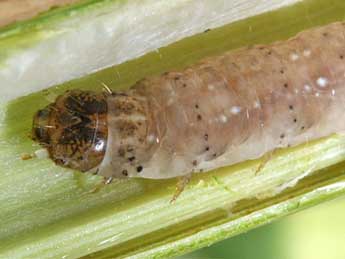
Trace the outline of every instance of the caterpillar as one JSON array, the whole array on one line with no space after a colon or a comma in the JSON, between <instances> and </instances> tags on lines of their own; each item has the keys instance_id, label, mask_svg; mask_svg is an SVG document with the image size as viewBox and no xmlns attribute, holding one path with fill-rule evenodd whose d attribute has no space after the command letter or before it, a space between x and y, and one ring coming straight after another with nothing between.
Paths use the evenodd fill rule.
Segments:
<instances>
[{"instance_id":1,"label":"caterpillar","mask_svg":"<svg viewBox=\"0 0 345 259\"><path fill-rule=\"evenodd\" d=\"M267 45L258 45L227 52L221 55L207 58L181 71L170 71L157 76L145 78L137 82L128 91L109 93L75 90L67 91L46 107L35 114L33 122L33 135L35 140L48 150L50 157L56 164L84 172L91 171L108 178L139 177L156 179L171 178L201 172L247 160L258 158L266 153L276 149L292 146L335 133L342 132L345 128L345 22L338 22L307 30L286 41L282 41Z\"/></svg>"}]
</instances>

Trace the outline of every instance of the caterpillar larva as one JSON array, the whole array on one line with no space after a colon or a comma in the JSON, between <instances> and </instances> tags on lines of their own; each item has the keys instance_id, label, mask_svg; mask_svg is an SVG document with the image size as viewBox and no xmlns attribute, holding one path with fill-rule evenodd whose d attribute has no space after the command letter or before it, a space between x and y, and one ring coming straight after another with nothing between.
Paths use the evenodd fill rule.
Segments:
<instances>
[{"instance_id":1,"label":"caterpillar larva","mask_svg":"<svg viewBox=\"0 0 345 259\"><path fill-rule=\"evenodd\" d=\"M225 53L219 56L211 57L180 72L168 72L156 77L144 79L138 82L126 92L109 94L86 91L69 91L58 97L56 102L37 112L34 119L33 133L36 140L48 149L50 156L57 164L83 171L97 169L98 174L108 177L125 177L168 178L185 175L191 172L200 172L250 159L254 159L276 148L290 146L331 134L343 131L345 126L345 23L338 22L329 25L302 32L290 40L265 46L255 46Z\"/></svg>"}]
</instances>

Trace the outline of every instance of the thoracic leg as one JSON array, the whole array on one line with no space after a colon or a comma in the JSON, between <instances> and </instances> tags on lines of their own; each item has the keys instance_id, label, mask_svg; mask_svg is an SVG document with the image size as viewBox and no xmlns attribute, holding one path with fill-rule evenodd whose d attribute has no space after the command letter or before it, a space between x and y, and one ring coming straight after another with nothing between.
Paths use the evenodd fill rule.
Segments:
<instances>
[{"instance_id":1,"label":"thoracic leg","mask_svg":"<svg viewBox=\"0 0 345 259\"><path fill-rule=\"evenodd\" d=\"M173 203L179 196L183 191L187 185L190 181L192 176L192 174L187 174L189 175L178 177L178 178L176 186L176 189L173 197L170 202Z\"/></svg>"}]
</instances>

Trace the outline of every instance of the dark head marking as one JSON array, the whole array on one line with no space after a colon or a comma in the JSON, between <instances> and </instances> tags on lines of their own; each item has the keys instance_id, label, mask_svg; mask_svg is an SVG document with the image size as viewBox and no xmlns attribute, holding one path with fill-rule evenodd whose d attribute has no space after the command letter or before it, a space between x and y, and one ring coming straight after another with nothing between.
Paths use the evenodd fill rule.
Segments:
<instances>
[{"instance_id":1,"label":"dark head marking","mask_svg":"<svg viewBox=\"0 0 345 259\"><path fill-rule=\"evenodd\" d=\"M32 134L34 140L38 142L48 150L50 156L54 162L62 166L75 169L82 171L87 171L98 166L103 159L105 153L107 141L107 105L104 94L98 94L88 91L68 91L64 94L59 96L54 103L37 112L34 117Z\"/></svg>"}]
</instances>

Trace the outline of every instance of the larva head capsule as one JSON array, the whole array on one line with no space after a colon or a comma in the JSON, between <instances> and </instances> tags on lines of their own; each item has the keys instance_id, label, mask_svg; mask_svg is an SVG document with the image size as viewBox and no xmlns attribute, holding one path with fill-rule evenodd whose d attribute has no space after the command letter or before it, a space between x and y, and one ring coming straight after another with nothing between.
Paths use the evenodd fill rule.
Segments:
<instances>
[{"instance_id":1,"label":"larva head capsule","mask_svg":"<svg viewBox=\"0 0 345 259\"><path fill-rule=\"evenodd\" d=\"M103 94L99 94L89 91L75 91L68 91L64 94L57 97L56 101L35 114L33 122L33 130L32 134L34 139L47 149L51 158L56 164L81 171L87 171L94 168L97 168L102 161L106 151L108 131L107 120L107 107L106 96Z\"/></svg>"}]
</instances>

